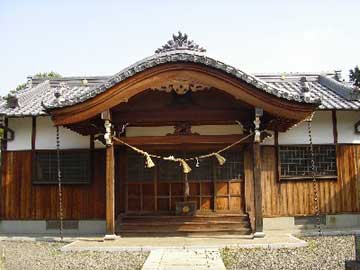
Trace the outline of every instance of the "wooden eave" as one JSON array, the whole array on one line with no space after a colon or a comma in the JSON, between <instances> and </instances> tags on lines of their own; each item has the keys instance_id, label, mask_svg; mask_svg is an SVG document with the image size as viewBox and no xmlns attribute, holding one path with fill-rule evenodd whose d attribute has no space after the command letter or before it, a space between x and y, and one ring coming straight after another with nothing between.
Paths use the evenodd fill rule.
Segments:
<instances>
[{"instance_id":1,"label":"wooden eave","mask_svg":"<svg viewBox=\"0 0 360 270\"><path fill-rule=\"evenodd\" d=\"M57 125L67 125L81 122L92 118L100 114L101 112L128 101L132 97L144 91L162 83L179 78L184 78L205 84L225 92L231 95L235 98L255 107L260 107L270 114L279 119L288 119L290 124L296 123L306 118L317 108L318 104L304 103L286 100L264 92L231 75L200 64L180 63L171 63L157 66L144 71L133 76L117 84L111 88L93 98L89 99L84 102L68 107L60 108L49 111L56 126Z\"/></svg>"}]
</instances>

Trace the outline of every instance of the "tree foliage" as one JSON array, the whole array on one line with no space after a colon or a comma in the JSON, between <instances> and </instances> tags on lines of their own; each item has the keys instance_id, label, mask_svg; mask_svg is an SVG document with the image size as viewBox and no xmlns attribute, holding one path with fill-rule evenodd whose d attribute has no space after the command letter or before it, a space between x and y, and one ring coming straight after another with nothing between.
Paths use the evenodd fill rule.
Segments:
<instances>
[{"instance_id":1,"label":"tree foliage","mask_svg":"<svg viewBox=\"0 0 360 270\"><path fill-rule=\"evenodd\" d=\"M26 83L22 83L20 84L16 87L15 91L19 91L26 88Z\"/></svg>"},{"instance_id":2,"label":"tree foliage","mask_svg":"<svg viewBox=\"0 0 360 270\"><path fill-rule=\"evenodd\" d=\"M53 71L49 72L47 72L41 73L41 72L34 75L34 77L39 78L60 78L61 76L60 74Z\"/></svg>"},{"instance_id":3,"label":"tree foliage","mask_svg":"<svg viewBox=\"0 0 360 270\"><path fill-rule=\"evenodd\" d=\"M58 73L53 71L49 71L51 72L37 73L32 77L39 78L59 78L62 76ZM21 83L16 87L15 91L18 91L26 88L26 83Z\"/></svg>"},{"instance_id":4,"label":"tree foliage","mask_svg":"<svg viewBox=\"0 0 360 270\"><path fill-rule=\"evenodd\" d=\"M355 86L360 87L360 70L358 66L357 66L352 70L350 70L350 72L349 76L350 80Z\"/></svg>"}]
</instances>

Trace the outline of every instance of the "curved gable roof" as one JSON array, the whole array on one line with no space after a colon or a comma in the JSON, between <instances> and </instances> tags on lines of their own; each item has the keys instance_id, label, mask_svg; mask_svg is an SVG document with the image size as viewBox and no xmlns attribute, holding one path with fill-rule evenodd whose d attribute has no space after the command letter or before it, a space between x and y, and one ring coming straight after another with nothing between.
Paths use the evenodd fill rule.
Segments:
<instances>
[{"instance_id":1,"label":"curved gable roof","mask_svg":"<svg viewBox=\"0 0 360 270\"><path fill-rule=\"evenodd\" d=\"M60 102L55 97L50 101L45 101L43 106L47 109L53 109L71 106L91 99L111 88L115 85L139 73L160 65L172 63L189 63L207 66L219 71L227 73L228 75L245 82L262 91L277 97L293 101L304 103L319 103L319 99L307 97L298 93L277 87L232 66L207 56L204 54L206 50L188 39L186 34L179 33L177 36L173 35L173 39L163 46L155 51L155 54L139 61L110 77L104 82L96 86L82 88L81 91L67 93Z\"/></svg>"},{"instance_id":2,"label":"curved gable roof","mask_svg":"<svg viewBox=\"0 0 360 270\"><path fill-rule=\"evenodd\" d=\"M193 63L199 66L209 67L250 85L264 93L268 93L279 98L302 103L312 103L322 100L319 109L360 110L360 98L349 97L348 93L357 93L352 86L337 82L341 80L336 77L337 72L325 73L293 73L259 74L250 75L234 67L205 55L205 50L192 41L188 40L186 35L179 34L156 51L154 55L141 60L112 76L99 76L91 77L87 76L55 78L31 78L26 89L13 93L18 100L18 106L10 108L6 100L0 100L0 113L13 117L37 115L47 115L45 108L54 109L70 106L87 101L105 92L113 86L148 69L165 64ZM305 76L309 90L308 99L304 97L303 85L301 81ZM61 103L55 97L56 93L61 93Z\"/></svg>"}]
</instances>

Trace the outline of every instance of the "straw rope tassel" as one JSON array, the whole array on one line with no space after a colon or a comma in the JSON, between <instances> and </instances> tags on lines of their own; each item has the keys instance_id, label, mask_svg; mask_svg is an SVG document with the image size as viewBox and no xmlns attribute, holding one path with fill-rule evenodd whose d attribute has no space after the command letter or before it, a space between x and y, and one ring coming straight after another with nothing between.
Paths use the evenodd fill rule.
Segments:
<instances>
[{"instance_id":1,"label":"straw rope tassel","mask_svg":"<svg viewBox=\"0 0 360 270\"><path fill-rule=\"evenodd\" d=\"M247 135L239 140L223 148L216 152L211 153L204 155L188 158L185 159L181 158L176 158L173 156L164 157L162 156L152 154L142 150L129 144L114 136L112 139L115 141L120 143L130 148L136 152L146 157L146 166L147 168L151 168L155 166L155 164L152 159L153 158L161 159L166 160L177 162L179 162L182 167L184 174L188 174L192 171L191 167L188 165L187 161L196 160L199 165L198 160L215 156L221 166L222 165L226 162L226 159L221 155L219 154L231 148L252 136L255 132L252 132Z\"/></svg>"},{"instance_id":2,"label":"straw rope tassel","mask_svg":"<svg viewBox=\"0 0 360 270\"><path fill-rule=\"evenodd\" d=\"M226 161L226 159L218 153L214 153L214 155L217 159L220 165L222 166Z\"/></svg>"}]
</instances>

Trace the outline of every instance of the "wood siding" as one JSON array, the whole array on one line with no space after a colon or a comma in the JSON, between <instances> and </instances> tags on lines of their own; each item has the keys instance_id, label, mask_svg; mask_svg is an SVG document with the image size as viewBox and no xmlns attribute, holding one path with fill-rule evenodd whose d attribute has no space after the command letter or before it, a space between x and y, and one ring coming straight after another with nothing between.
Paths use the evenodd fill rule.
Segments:
<instances>
[{"instance_id":1,"label":"wood siding","mask_svg":"<svg viewBox=\"0 0 360 270\"><path fill-rule=\"evenodd\" d=\"M274 146L262 146L262 177L263 211L264 217L287 216L302 216L314 214L314 192L312 180L300 180L278 181L276 175L276 151ZM319 192L320 212L329 214L359 212L360 210L360 196L359 192L360 188L360 160L360 145L337 145L337 164L338 178L333 180L318 180Z\"/></svg>"},{"instance_id":2,"label":"wood siding","mask_svg":"<svg viewBox=\"0 0 360 270\"><path fill-rule=\"evenodd\" d=\"M31 220L50 219L57 219L58 207L58 192L57 185L32 185L31 180L32 169L31 162L31 151L9 151L3 153L3 166L0 205L0 219L27 219ZM278 181L276 175L275 146L261 146L262 168L262 197L264 217L313 215L314 195L312 182L308 180L300 181ZM360 212L360 145L338 145L337 153L338 165L338 180L318 180L320 190L319 195L321 212L330 214ZM65 219L105 219L105 150L94 150L93 155L93 178L90 185L63 185L64 212ZM119 179L124 172L121 168L116 177L116 216L124 209L125 199L119 189L124 189ZM246 150L245 159L245 183L253 176L250 168L252 164L251 156ZM245 196L249 201L253 196L253 191L245 186ZM248 212L253 206L247 203L246 208ZM118 157L116 161L124 164L124 160Z\"/></svg>"},{"instance_id":3,"label":"wood siding","mask_svg":"<svg viewBox=\"0 0 360 270\"><path fill-rule=\"evenodd\" d=\"M58 185L33 185L31 180L32 170L32 166L31 151L9 151L3 153L2 190L0 205L0 213L1 219L27 219L31 220L48 219L58 219ZM91 184L79 185L63 185L63 195L64 219L105 219L105 152L100 150L93 153L93 178Z\"/></svg>"}]
</instances>

